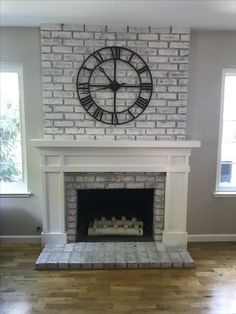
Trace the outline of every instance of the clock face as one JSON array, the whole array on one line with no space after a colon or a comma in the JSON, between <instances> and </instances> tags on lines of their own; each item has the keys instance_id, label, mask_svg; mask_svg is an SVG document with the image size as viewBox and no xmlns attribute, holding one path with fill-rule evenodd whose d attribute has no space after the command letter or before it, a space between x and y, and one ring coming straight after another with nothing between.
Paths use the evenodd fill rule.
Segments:
<instances>
[{"instance_id":1,"label":"clock face","mask_svg":"<svg viewBox=\"0 0 236 314\"><path fill-rule=\"evenodd\" d=\"M84 108L92 117L101 122L108 124L118 125L127 123L137 118L146 108L150 101L152 93L153 85L151 73L145 61L136 53L129 49L122 47L104 47L91 54L83 63L78 73L77 80L77 91L81 104Z\"/></svg>"}]
</instances>

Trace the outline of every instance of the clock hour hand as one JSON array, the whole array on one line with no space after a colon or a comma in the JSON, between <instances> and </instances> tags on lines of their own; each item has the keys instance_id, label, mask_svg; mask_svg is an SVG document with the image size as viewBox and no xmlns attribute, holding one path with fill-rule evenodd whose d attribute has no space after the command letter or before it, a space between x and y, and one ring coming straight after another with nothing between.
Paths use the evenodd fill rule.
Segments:
<instances>
[{"instance_id":1,"label":"clock hour hand","mask_svg":"<svg viewBox=\"0 0 236 314\"><path fill-rule=\"evenodd\" d=\"M110 88L110 85L106 85L108 86L104 86L96 89L91 90L91 92L93 92L103 90ZM87 90L85 91L83 91L82 94L87 94L90 92ZM92 85L91 87L93 87Z\"/></svg>"},{"instance_id":2,"label":"clock hour hand","mask_svg":"<svg viewBox=\"0 0 236 314\"><path fill-rule=\"evenodd\" d=\"M103 69L100 65L99 68L99 70L104 74L111 83L113 82L111 79L106 73L104 69L104 67Z\"/></svg>"}]
</instances>

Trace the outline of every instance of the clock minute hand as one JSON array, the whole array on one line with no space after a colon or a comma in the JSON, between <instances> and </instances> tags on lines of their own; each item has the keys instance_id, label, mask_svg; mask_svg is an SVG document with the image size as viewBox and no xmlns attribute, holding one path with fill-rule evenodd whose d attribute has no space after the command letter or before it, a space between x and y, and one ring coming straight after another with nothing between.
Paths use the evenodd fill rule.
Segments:
<instances>
[{"instance_id":1,"label":"clock minute hand","mask_svg":"<svg viewBox=\"0 0 236 314\"><path fill-rule=\"evenodd\" d=\"M104 67L103 69L100 65L99 68L99 70L104 74L111 83L113 82L111 79L106 73L104 69Z\"/></svg>"}]
</instances>

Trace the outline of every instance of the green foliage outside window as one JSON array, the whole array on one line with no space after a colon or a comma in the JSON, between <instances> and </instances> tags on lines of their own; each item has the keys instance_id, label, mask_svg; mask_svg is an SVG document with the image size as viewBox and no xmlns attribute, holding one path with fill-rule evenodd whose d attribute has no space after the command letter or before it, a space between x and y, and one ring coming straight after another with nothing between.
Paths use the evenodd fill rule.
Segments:
<instances>
[{"instance_id":1,"label":"green foliage outside window","mask_svg":"<svg viewBox=\"0 0 236 314\"><path fill-rule=\"evenodd\" d=\"M20 128L19 121L17 118L4 115L0 119L0 150L1 148L0 155L0 180L6 182L16 182L21 180L21 167L16 162L16 157L17 151L16 147L20 132ZM11 110L12 104L8 104L7 106L9 110Z\"/></svg>"}]
</instances>

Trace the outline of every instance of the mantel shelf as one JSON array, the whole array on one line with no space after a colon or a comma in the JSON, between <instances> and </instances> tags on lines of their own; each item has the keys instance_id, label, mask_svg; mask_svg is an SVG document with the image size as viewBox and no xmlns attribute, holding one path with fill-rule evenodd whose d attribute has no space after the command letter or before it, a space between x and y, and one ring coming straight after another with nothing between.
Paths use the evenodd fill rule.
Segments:
<instances>
[{"instance_id":1,"label":"mantel shelf","mask_svg":"<svg viewBox=\"0 0 236 314\"><path fill-rule=\"evenodd\" d=\"M75 147L82 148L84 147L89 148L93 148L97 147L102 148L112 148L110 147L119 148L189 148L200 147L200 141L97 141L87 141L65 140L58 140L36 139L32 139L31 142L33 146L40 148L55 147L55 148L70 147L70 148Z\"/></svg>"}]
</instances>

